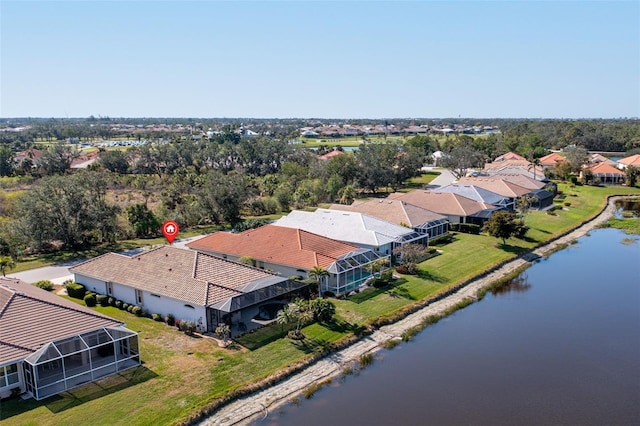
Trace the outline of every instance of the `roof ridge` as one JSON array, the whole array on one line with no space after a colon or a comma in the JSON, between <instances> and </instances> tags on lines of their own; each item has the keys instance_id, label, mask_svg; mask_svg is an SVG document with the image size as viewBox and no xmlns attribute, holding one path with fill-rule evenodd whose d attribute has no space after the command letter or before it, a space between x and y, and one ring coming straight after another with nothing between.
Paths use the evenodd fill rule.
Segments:
<instances>
[{"instance_id":1,"label":"roof ridge","mask_svg":"<svg viewBox=\"0 0 640 426\"><path fill-rule=\"evenodd\" d=\"M125 324L122 322L114 319L101 314L96 313L89 310L77 309L77 308L56 303L41 299L18 292L15 294L27 299L42 303L53 306L56 306L67 310L72 311L102 319L108 319L120 324Z\"/></svg>"},{"instance_id":2,"label":"roof ridge","mask_svg":"<svg viewBox=\"0 0 640 426\"><path fill-rule=\"evenodd\" d=\"M11 293L11 295L7 300L5 304L1 307L0 312L0 317L2 317L2 316L12 300L14 299L16 295L16 291L13 289L9 287L3 286L7 288L5 289Z\"/></svg>"},{"instance_id":3,"label":"roof ridge","mask_svg":"<svg viewBox=\"0 0 640 426\"><path fill-rule=\"evenodd\" d=\"M27 351L32 352L34 351L34 348L31 348L19 345L12 343L7 342L3 340L0 340L0 344Z\"/></svg>"}]
</instances>

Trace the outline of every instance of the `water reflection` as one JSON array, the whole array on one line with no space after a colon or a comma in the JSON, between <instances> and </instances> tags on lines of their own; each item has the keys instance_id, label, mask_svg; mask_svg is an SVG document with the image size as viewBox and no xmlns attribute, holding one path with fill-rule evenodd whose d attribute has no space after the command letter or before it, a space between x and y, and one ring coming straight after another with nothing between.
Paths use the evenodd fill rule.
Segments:
<instances>
[{"instance_id":1,"label":"water reflection","mask_svg":"<svg viewBox=\"0 0 640 426\"><path fill-rule=\"evenodd\" d=\"M526 273L522 273L517 277L507 282L503 285L499 287L492 289L491 293L494 295L503 295L511 293L522 293L527 291L531 288L531 284L528 281L528 276Z\"/></svg>"},{"instance_id":2,"label":"water reflection","mask_svg":"<svg viewBox=\"0 0 640 426\"><path fill-rule=\"evenodd\" d=\"M620 200L615 203L616 209L615 217L620 219L621 218L636 218L640 217L640 201L636 200Z\"/></svg>"}]
</instances>

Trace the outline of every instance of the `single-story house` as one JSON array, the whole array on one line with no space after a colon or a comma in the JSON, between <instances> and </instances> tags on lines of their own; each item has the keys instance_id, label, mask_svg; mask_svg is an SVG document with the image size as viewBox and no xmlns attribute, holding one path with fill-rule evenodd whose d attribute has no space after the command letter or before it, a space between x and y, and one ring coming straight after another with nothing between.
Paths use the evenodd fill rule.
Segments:
<instances>
[{"instance_id":1,"label":"single-story house","mask_svg":"<svg viewBox=\"0 0 640 426\"><path fill-rule=\"evenodd\" d=\"M3 276L0 280L0 397L6 397L17 391L39 400L139 365L140 361L138 334L124 327L122 323L20 280Z\"/></svg>"},{"instance_id":2,"label":"single-story house","mask_svg":"<svg viewBox=\"0 0 640 426\"><path fill-rule=\"evenodd\" d=\"M366 214L388 222L395 223L404 226L410 227L415 231L419 233L428 235L430 240L446 235L449 231L449 221L447 217L441 214L402 201L390 199L372 199L365 201L356 201L350 205L336 204L332 204L330 208L332 210L351 211Z\"/></svg>"},{"instance_id":3,"label":"single-story house","mask_svg":"<svg viewBox=\"0 0 640 426\"><path fill-rule=\"evenodd\" d=\"M370 249L362 248L299 229L272 225L266 225L239 233L217 232L187 244L190 249L237 261L242 257L251 257L259 268L272 270L283 276L305 276L316 267L323 268L330 275L320 282L320 292L330 291L336 294L341 294L355 289L372 276L369 266L375 262L388 257Z\"/></svg>"},{"instance_id":4,"label":"single-story house","mask_svg":"<svg viewBox=\"0 0 640 426\"><path fill-rule=\"evenodd\" d=\"M385 256L392 254L396 248L408 243L428 245L428 236L416 232L411 229L361 213L321 209L311 212L295 210L276 221L275 225L301 229L309 232L354 245L361 248L370 249Z\"/></svg>"},{"instance_id":5,"label":"single-story house","mask_svg":"<svg viewBox=\"0 0 640 426\"><path fill-rule=\"evenodd\" d=\"M546 176L542 167L532 165L527 167L515 166L493 167L482 171L481 175L486 176L490 176L521 175L529 178L535 180L543 182L548 182L548 178Z\"/></svg>"},{"instance_id":6,"label":"single-story house","mask_svg":"<svg viewBox=\"0 0 640 426\"><path fill-rule=\"evenodd\" d=\"M491 215L500 208L493 205L478 201L453 193L428 190L414 190L407 193L394 193L388 196L389 199L402 201L438 213L447 217L451 224L462 223L468 223L482 225L491 217Z\"/></svg>"},{"instance_id":7,"label":"single-story house","mask_svg":"<svg viewBox=\"0 0 640 426\"><path fill-rule=\"evenodd\" d=\"M518 161L527 161L526 158L516 153L512 152L508 152L495 158L494 162L499 162L515 160Z\"/></svg>"},{"instance_id":8,"label":"single-story house","mask_svg":"<svg viewBox=\"0 0 640 426\"><path fill-rule=\"evenodd\" d=\"M594 179L599 179L602 184L623 184L626 180L626 176L625 172L605 162L600 162L583 168L580 173L580 177L583 177L586 170L590 170Z\"/></svg>"},{"instance_id":9,"label":"single-story house","mask_svg":"<svg viewBox=\"0 0 640 426\"><path fill-rule=\"evenodd\" d=\"M629 166L640 167L640 154L635 154L621 159L617 161L618 168L622 170Z\"/></svg>"},{"instance_id":10,"label":"single-story house","mask_svg":"<svg viewBox=\"0 0 640 426\"><path fill-rule=\"evenodd\" d=\"M448 192L460 195L471 199L477 201L493 205L501 209L509 211L515 211L515 203L513 199L474 185L466 185L462 183L455 183L438 188L438 192Z\"/></svg>"},{"instance_id":11,"label":"single-story house","mask_svg":"<svg viewBox=\"0 0 640 426\"><path fill-rule=\"evenodd\" d=\"M554 153L549 154L540 158L539 160L539 164L545 169L549 168L553 168L556 164L560 162L567 161L565 157L559 154L554 152Z\"/></svg>"},{"instance_id":12,"label":"single-story house","mask_svg":"<svg viewBox=\"0 0 640 426\"><path fill-rule=\"evenodd\" d=\"M70 268L76 282L82 284L89 290L108 295L127 303L141 306L150 313L171 314L177 319L195 321L200 332L213 332L219 323L231 324L233 334L263 325L252 321L260 306L270 301L284 297L288 294L307 285L266 271L196 251L168 246L164 246L131 257L114 253L105 254Z\"/></svg>"}]
</instances>

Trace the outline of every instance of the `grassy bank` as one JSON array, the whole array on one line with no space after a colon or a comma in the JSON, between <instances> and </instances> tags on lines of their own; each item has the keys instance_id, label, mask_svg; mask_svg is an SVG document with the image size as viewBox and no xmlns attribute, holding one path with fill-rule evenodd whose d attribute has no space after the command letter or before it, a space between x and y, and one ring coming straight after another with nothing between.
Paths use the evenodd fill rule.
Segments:
<instances>
[{"instance_id":1,"label":"grassy bank","mask_svg":"<svg viewBox=\"0 0 640 426\"><path fill-rule=\"evenodd\" d=\"M0 412L3 424L83 424L90 418L92 424L170 424L190 416L229 394L256 383L286 368L303 362L352 336L358 325L370 323L381 317L392 316L403 309L442 292L577 225L600 212L607 194L640 193L639 189L619 188L571 187L560 185L565 197L555 215L534 211L526 218L531 231L526 240L509 239L504 246L497 239L483 235L456 234L451 242L438 246L440 254L420 264L420 274L416 276L402 276L387 288L369 289L345 300L336 300L338 321L331 327L315 323L302 330L308 338L299 343L281 337L286 333L278 324L240 338L237 344L228 348L219 348L214 340L185 336L174 328L109 307L96 309L126 323L129 328L139 333L143 367L115 376L42 401L3 401Z\"/></svg>"}]
</instances>

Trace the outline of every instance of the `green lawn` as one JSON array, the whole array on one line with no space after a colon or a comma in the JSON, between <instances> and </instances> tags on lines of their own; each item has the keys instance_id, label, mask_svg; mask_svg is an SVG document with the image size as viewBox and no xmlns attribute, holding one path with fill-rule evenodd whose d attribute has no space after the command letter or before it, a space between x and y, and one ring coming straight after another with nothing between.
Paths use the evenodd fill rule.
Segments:
<instances>
[{"instance_id":1,"label":"green lawn","mask_svg":"<svg viewBox=\"0 0 640 426\"><path fill-rule=\"evenodd\" d=\"M314 323L303 329L307 339L298 343L282 337L285 331L277 324L241 338L231 348L220 348L210 339L188 337L171 327L109 307L95 309L126 323L129 328L139 333L143 366L40 402L8 400L1 403L0 418L7 425L29 424L48 425L86 423L89 418L92 424L113 424L142 425L171 424L191 415L231 391L252 384L284 368L298 363L351 334L357 324L364 324L379 317L391 315L398 310L472 277L492 266L562 232L591 217L601 209L607 194L640 193L640 189L620 187L597 188L560 185L567 197L559 203L567 210L558 210L555 216L542 212L533 212L527 216L527 224L532 227L527 240L509 239L504 247L496 238L483 235L455 234L451 242L436 246L442 253L421 263L419 276L403 276L387 288L366 290L346 300L336 300L338 320L332 327Z\"/></svg>"}]
</instances>

